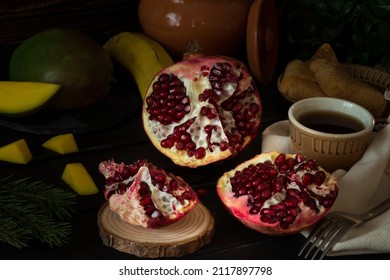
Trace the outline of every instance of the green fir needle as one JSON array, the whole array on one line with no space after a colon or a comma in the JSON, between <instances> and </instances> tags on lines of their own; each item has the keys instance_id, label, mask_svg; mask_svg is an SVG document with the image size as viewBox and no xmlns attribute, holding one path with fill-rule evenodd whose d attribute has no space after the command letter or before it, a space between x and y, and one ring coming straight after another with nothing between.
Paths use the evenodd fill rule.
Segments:
<instances>
[{"instance_id":1,"label":"green fir needle","mask_svg":"<svg viewBox=\"0 0 390 280\"><path fill-rule=\"evenodd\" d=\"M27 178L12 180L12 176L4 178L0 178L0 241L15 247L20 248L28 246L30 240L36 239L53 247L62 245L67 242L72 230L70 221L73 211L72 207L76 202L76 195L73 193L40 181L33 181Z\"/></svg>"}]
</instances>

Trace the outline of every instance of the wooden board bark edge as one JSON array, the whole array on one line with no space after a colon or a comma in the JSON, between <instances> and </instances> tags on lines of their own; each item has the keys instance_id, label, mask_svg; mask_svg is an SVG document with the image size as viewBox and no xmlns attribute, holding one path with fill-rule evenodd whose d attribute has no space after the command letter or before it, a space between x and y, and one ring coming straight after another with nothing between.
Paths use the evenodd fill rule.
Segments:
<instances>
[{"instance_id":1,"label":"wooden board bark edge","mask_svg":"<svg viewBox=\"0 0 390 280\"><path fill-rule=\"evenodd\" d=\"M211 242L215 230L214 227L215 224L214 219L207 208L200 202L193 210L182 219L170 225L157 229L145 228L124 222L117 214L110 210L109 204L107 202L101 206L98 215L98 220L99 234L104 245L111 248L143 258L152 258L179 257L193 253Z\"/></svg>"}]
</instances>

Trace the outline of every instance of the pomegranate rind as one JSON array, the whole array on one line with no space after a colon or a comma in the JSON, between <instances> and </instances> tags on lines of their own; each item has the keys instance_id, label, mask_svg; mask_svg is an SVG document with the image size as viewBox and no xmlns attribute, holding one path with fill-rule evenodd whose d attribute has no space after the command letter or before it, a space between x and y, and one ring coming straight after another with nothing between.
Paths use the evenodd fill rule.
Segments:
<instances>
[{"instance_id":1,"label":"pomegranate rind","mask_svg":"<svg viewBox=\"0 0 390 280\"><path fill-rule=\"evenodd\" d=\"M216 189L219 197L226 208L236 219L246 226L261 233L269 235L284 235L297 233L311 226L317 222L329 211L331 207L326 208L321 205L317 204L319 211L318 213L311 209L301 201L297 204L301 211L296 217L294 222L289 228L282 228L279 222L271 223L266 223L260 220L260 212L257 214L250 214L248 206L248 197L246 194L235 198L235 194L232 190L230 179L233 178L237 171L241 171L250 166L263 162L270 161L273 163L279 154L276 150L268 153L264 153L257 155L251 159L240 164L233 169L225 173L218 179ZM324 192L331 191L336 193L336 197L338 192L337 183L337 178L319 166L319 170L325 171L326 178L322 186ZM272 199L266 207L267 207L271 204L279 202L278 193L272 195ZM286 158L295 158L296 154L286 154Z\"/></svg>"},{"instance_id":2,"label":"pomegranate rind","mask_svg":"<svg viewBox=\"0 0 390 280\"><path fill-rule=\"evenodd\" d=\"M182 178L157 167L145 160L136 162L140 166L136 174L130 175L126 171L130 166L123 163L117 163L112 160L108 161L104 161L99 164L99 171L107 179L104 194L109 203L110 210L118 214L122 221L124 221L130 224L148 228L160 228L178 221L192 211L199 201L196 193ZM151 201L149 204L153 206L163 217L153 221L153 214L148 216L142 202L143 197L139 192L141 183L149 188L148 195ZM170 187L170 191L164 191L154 182L153 178L155 173L164 174L165 179L164 186L170 185L171 180L175 180L177 183L175 187ZM121 186L125 186L125 190L120 190ZM180 198L184 193L187 198ZM121 179L111 179L118 176ZM151 168L154 172L152 175Z\"/></svg>"},{"instance_id":3,"label":"pomegranate rind","mask_svg":"<svg viewBox=\"0 0 390 280\"><path fill-rule=\"evenodd\" d=\"M157 74L152 81L147 91L143 105L142 113L144 130L152 143L160 152L169 158L177 165L194 168L223 160L235 155L249 145L257 133L260 127L262 110L260 97L253 79L246 67L241 61L226 57L220 56L207 57L207 62L201 55L189 58L164 69ZM167 136L174 132L174 127L180 126L190 119L195 119L194 124L189 127L187 131L199 129L203 129L206 125L211 124L218 127L218 131L212 134L217 135L219 142L224 141L229 142L220 118L211 120L201 116L199 112L202 106L216 109L208 100L204 101L199 101L199 94L208 89L211 89L211 85L207 77L201 69L205 65L211 69L216 63L223 62L227 60L245 70L241 74L239 83L237 87L251 88L251 95L246 102L247 107L250 103L254 103L258 105L259 110L253 119L254 125L250 135L246 135L237 149L230 148L221 150L218 145L212 145L210 150L204 142L199 146L206 148L206 155L202 158L197 158L193 156L189 156L186 150L180 150L175 147L169 148L165 148L161 145L161 141ZM153 92L153 85L161 75L166 73L177 75L180 80L185 80L187 84L189 79L196 85L192 87L187 87L187 95L190 99L191 112L179 122L164 126L156 120L150 120L150 115L147 110L147 99ZM223 98L219 103L221 103L232 96L233 92ZM232 112L223 111L226 114L232 114Z\"/></svg>"}]
</instances>

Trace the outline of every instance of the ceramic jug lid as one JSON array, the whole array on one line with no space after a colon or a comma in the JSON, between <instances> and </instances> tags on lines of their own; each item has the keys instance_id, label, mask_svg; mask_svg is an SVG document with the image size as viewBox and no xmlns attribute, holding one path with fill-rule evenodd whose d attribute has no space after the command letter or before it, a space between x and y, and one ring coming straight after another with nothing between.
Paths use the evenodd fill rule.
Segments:
<instances>
[{"instance_id":1,"label":"ceramic jug lid","mask_svg":"<svg viewBox=\"0 0 390 280\"><path fill-rule=\"evenodd\" d=\"M255 0L252 4L250 8L248 17L246 43L248 64L253 76L263 85L268 85L273 79L276 70L278 51L278 38L277 21L276 8L273 0Z\"/></svg>"}]
</instances>

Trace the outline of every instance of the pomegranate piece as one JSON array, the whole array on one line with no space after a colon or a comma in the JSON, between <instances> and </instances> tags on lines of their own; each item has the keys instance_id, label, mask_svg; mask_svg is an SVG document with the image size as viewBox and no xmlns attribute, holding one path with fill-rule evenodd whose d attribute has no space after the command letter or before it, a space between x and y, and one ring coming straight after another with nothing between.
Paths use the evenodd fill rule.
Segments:
<instances>
[{"instance_id":1,"label":"pomegranate piece","mask_svg":"<svg viewBox=\"0 0 390 280\"><path fill-rule=\"evenodd\" d=\"M143 106L143 124L146 132L154 146L175 163L182 166L195 167L201 166L224 159L236 154L245 148L257 134L260 123L262 108L258 91L252 77L243 63L233 58L218 56L189 55L186 59L163 70L156 75L148 89Z\"/></svg>"},{"instance_id":2,"label":"pomegranate piece","mask_svg":"<svg viewBox=\"0 0 390 280\"><path fill-rule=\"evenodd\" d=\"M99 170L104 176L106 180L104 196L109 201L110 209L118 214L122 220L134 225L138 225L143 227L156 228L170 224L179 220L191 211L199 201L196 192L180 177L164 171L145 160L139 160L131 164L117 163L112 160L108 161L104 161L99 164Z\"/></svg>"},{"instance_id":3,"label":"pomegranate piece","mask_svg":"<svg viewBox=\"0 0 390 280\"><path fill-rule=\"evenodd\" d=\"M286 154L275 152L261 154L239 165L234 169L223 174L217 183L217 192L223 203L233 216L247 226L262 233L273 235L280 235L296 233L314 224L326 214L333 204L338 194L337 179L322 168L313 160L307 160L300 154Z\"/></svg>"}]
</instances>

